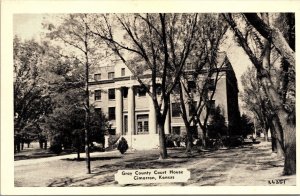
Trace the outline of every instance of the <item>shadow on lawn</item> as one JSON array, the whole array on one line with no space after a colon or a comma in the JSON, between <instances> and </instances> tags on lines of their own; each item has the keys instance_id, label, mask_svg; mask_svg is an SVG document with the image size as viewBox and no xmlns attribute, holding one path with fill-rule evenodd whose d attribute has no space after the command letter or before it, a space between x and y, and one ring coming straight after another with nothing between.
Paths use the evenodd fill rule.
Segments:
<instances>
[{"instance_id":1,"label":"shadow on lawn","mask_svg":"<svg viewBox=\"0 0 300 196\"><path fill-rule=\"evenodd\" d=\"M169 159L159 160L157 154L140 155L137 157L130 156L125 158L122 156L92 157L91 160L117 160L117 161L93 167L92 174L79 177L71 178L67 177L53 180L48 186L55 186L59 187L66 186L97 186L118 185L114 178L114 174L119 170L132 169L149 169L172 168L181 167L190 161L196 160L200 158L216 158L216 161L222 161L222 163L212 168L204 175L202 175L206 169L195 168L191 170L193 182L199 185L211 186L221 182L226 176L220 172L228 170L232 167L233 164L249 164L250 161L249 171L253 170L252 166L258 166L259 169L264 170L274 167L281 167L282 165L277 161L272 160L268 157L269 153L269 150L259 149L255 149L251 147L238 148L238 153L236 149L231 149L215 151L201 152L195 153L190 156L185 154L184 151L174 150L169 150ZM260 158L265 157L267 158L264 160L252 160L252 156ZM77 161L76 157L72 159L62 159L68 161ZM142 186L139 184L127 184L126 186ZM145 184L144 186L155 186L158 184ZM185 186L185 183L178 183L179 186ZM237 157L234 159L228 159L226 158ZM225 150L227 154L223 154ZM83 157L80 161L84 161Z\"/></svg>"},{"instance_id":2,"label":"shadow on lawn","mask_svg":"<svg viewBox=\"0 0 300 196\"><path fill-rule=\"evenodd\" d=\"M90 159L91 161L104 160L108 160L119 159L123 157L117 156L111 156L109 157L91 157ZM84 161L87 159L83 158L78 159L76 158L64 158L66 159L62 159L60 160L69 161Z\"/></svg>"},{"instance_id":3,"label":"shadow on lawn","mask_svg":"<svg viewBox=\"0 0 300 196\"><path fill-rule=\"evenodd\" d=\"M99 166L94 167L91 174L87 176L82 177L78 177L72 178L68 177L56 179L49 184L48 187L55 187L76 186L97 186L101 185L103 186L113 184L118 184L115 182L114 175L118 170L133 169L154 169L170 167L174 168L177 165L174 165L174 159L160 160L158 159L157 155L149 155L151 156L133 158L126 160L122 159L122 161L115 162L114 164L106 164ZM100 160L120 159L121 157L114 156L116 157L95 157L95 159ZM184 159L180 159L176 159L176 164L183 164L190 160ZM76 161L76 159L63 159L69 161ZM136 186L138 185L133 185L130 184L126 186ZM84 161L85 159L80 160Z\"/></svg>"},{"instance_id":4,"label":"shadow on lawn","mask_svg":"<svg viewBox=\"0 0 300 196\"><path fill-rule=\"evenodd\" d=\"M48 150L50 149L26 149L20 152L14 153L14 161L24 160L31 159L47 158L48 157L60 156L70 154L72 153L69 151L64 151L58 155L52 152Z\"/></svg>"},{"instance_id":5,"label":"shadow on lawn","mask_svg":"<svg viewBox=\"0 0 300 196\"><path fill-rule=\"evenodd\" d=\"M37 154L27 155L15 155L14 157L14 161L24 160L31 159L35 159L44 158L57 156L56 154L46 153L48 154L40 153L35 153Z\"/></svg>"}]
</instances>

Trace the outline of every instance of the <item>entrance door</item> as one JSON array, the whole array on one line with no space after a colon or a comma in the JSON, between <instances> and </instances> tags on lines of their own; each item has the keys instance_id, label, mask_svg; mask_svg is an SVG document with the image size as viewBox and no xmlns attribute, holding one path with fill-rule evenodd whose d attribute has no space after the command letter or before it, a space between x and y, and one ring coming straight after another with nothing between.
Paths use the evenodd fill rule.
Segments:
<instances>
[{"instance_id":1,"label":"entrance door","mask_svg":"<svg viewBox=\"0 0 300 196\"><path fill-rule=\"evenodd\" d=\"M146 115L137 115L137 134L149 134L149 119L148 114L144 114Z\"/></svg>"}]
</instances>

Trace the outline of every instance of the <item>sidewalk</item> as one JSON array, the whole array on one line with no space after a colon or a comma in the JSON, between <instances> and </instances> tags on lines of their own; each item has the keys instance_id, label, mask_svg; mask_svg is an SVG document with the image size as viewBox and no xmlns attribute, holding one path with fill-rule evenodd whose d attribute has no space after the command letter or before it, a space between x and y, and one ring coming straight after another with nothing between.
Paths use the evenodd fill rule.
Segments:
<instances>
[{"instance_id":1,"label":"sidewalk","mask_svg":"<svg viewBox=\"0 0 300 196\"><path fill-rule=\"evenodd\" d=\"M58 155L58 156L42 158L34 159L30 159L14 161L14 165L16 166L20 166L33 164L37 163L50 162L50 161L74 158L77 158L77 154L75 152L74 154L62 155ZM115 150L114 151L102 152L96 152L90 153L90 156L93 157L101 155L115 155L120 154L119 151ZM80 158L85 158L86 156L86 154L84 153L80 153Z\"/></svg>"}]
</instances>

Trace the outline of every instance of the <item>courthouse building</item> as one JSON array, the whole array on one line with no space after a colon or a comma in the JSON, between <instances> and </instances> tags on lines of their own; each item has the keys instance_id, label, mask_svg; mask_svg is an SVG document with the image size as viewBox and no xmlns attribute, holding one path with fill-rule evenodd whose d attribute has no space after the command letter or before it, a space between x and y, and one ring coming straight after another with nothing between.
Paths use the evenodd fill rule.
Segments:
<instances>
[{"instance_id":1,"label":"courthouse building","mask_svg":"<svg viewBox=\"0 0 300 196\"><path fill-rule=\"evenodd\" d=\"M95 67L91 69L91 73L89 82L90 94L90 103L94 106L96 110L101 110L108 118L110 126L110 134L120 134L128 140L128 145L136 149L148 149L158 147L159 143L155 111L152 99L140 85L125 65L121 63L116 63L115 65L111 65ZM211 107L220 107L229 131L231 135L239 134L238 125L237 123L240 115L238 105L238 94L237 81L232 67L225 53L220 53L218 60L218 66L222 66L220 78L217 83L215 94L211 103ZM179 104L171 93L170 107L166 118L165 127L165 134L184 134L185 128L180 112L178 112ZM191 66L187 71L192 71L193 66Z\"/></svg>"}]
</instances>

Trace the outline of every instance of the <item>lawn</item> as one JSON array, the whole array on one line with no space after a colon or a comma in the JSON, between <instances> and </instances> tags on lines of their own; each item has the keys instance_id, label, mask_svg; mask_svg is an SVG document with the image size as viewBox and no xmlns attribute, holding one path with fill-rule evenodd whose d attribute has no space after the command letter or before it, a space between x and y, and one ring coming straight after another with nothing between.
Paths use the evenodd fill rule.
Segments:
<instances>
[{"instance_id":1,"label":"lawn","mask_svg":"<svg viewBox=\"0 0 300 196\"><path fill-rule=\"evenodd\" d=\"M77 162L76 155L66 158L62 155L60 159L21 165L15 165L15 186L20 187L27 187L38 186L42 187L85 186L89 187L94 186L137 186L140 184L133 184L119 185L114 178L114 174L121 169L147 169L170 168L187 168L191 173L191 177L187 182L179 183L144 184L143 186L166 186L170 185L189 186L239 185L252 185L268 186L271 180L281 179L285 179L285 185L296 185L295 176L280 176L283 169L283 161L272 154L270 148L270 143L263 143L261 144L247 145L237 148L212 151L194 151L190 157L184 153L184 149L168 149L169 158L164 160L158 159L158 150L136 151L126 152L123 156L118 152L92 154L92 174L86 174L85 163L84 159Z\"/></svg>"}]
</instances>

